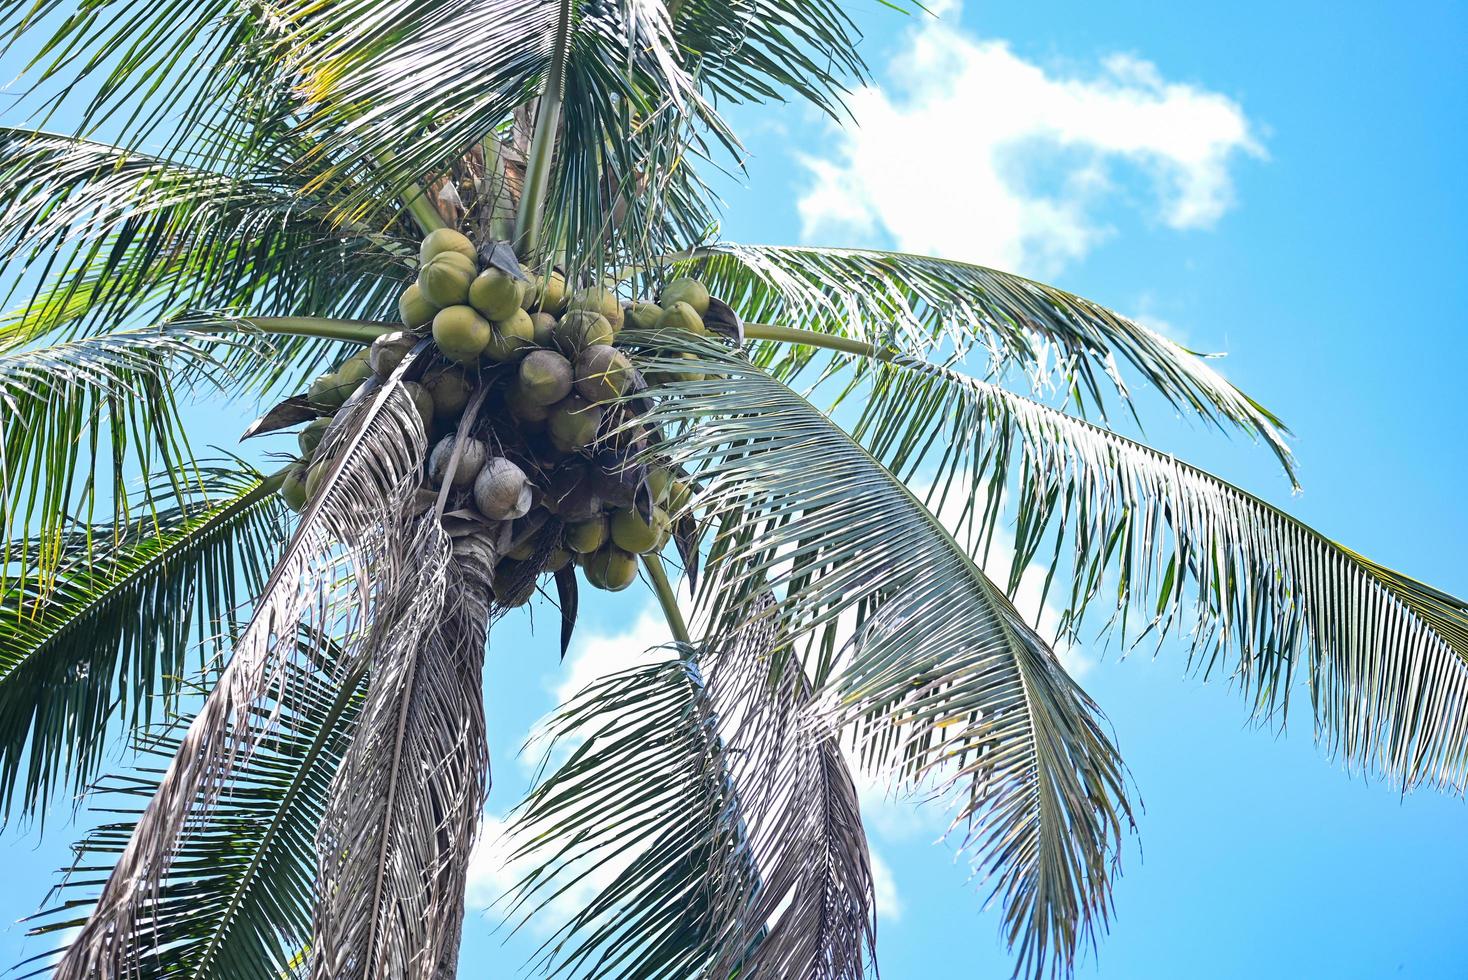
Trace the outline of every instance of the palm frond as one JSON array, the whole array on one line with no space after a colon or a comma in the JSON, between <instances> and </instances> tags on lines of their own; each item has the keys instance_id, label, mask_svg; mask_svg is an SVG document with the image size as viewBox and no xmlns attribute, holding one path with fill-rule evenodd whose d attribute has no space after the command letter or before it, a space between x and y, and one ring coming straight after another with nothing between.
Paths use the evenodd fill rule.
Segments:
<instances>
[{"instance_id":1,"label":"palm frond","mask_svg":"<svg viewBox=\"0 0 1468 980\"><path fill-rule=\"evenodd\" d=\"M750 939L746 913L756 884L736 796L704 679L692 659L675 658L605 676L560 708L545 730L548 755L572 740L582 739L562 765L532 791L511 817L512 861L526 860L536 866L516 887L509 915L527 917L583 882L595 889L592 899L544 942L534 969L544 976L677 978L700 977Z\"/></svg>"},{"instance_id":2,"label":"palm frond","mask_svg":"<svg viewBox=\"0 0 1468 980\"><path fill-rule=\"evenodd\" d=\"M467 865L488 788L489 770L482 691L484 648L491 611L492 548L455 542L453 560L436 514L421 517L421 539L438 553L419 555L429 580L398 598L406 605L373 642L371 677L359 729L334 781L319 833L320 865L310 974L320 980L371 980L378 977L431 980L455 976L464 908Z\"/></svg>"},{"instance_id":3,"label":"palm frond","mask_svg":"<svg viewBox=\"0 0 1468 980\"><path fill-rule=\"evenodd\" d=\"M345 423L317 448L321 459L331 461L318 494L306 508L293 538L270 577L223 673L183 737L182 744L102 888L95 908L63 959L56 975L63 980L122 975L133 968L141 939L154 927L149 913L180 845L211 811L234 770L273 734L280 711L259 706L280 696L294 660L304 656L297 639L302 634L334 637L344 648L344 671L357 666L371 642L392 631L394 643L414 644L406 630L378 631L375 627L397 621L423 588L432 596L434 550L411 534L413 502L427 447L422 421L399 381L418 355L410 355L378 392L355 405Z\"/></svg>"},{"instance_id":4,"label":"palm frond","mask_svg":"<svg viewBox=\"0 0 1468 980\"><path fill-rule=\"evenodd\" d=\"M1028 372L1037 386L1056 371L1079 407L1105 410L1107 389L1128 395L1118 363L1125 362L1174 406L1193 411L1221 428L1228 424L1266 442L1294 480L1285 427L1276 417L1221 377L1202 358L1141 325L1092 302L1047 285L969 263L898 253L866 250L772 246L722 245L698 250L682 266L696 271L714 293L733 305L747 321L790 325L857 340L923 360L937 354L959 358L976 349L987 355L991 374L997 377L1012 368ZM757 358L780 378L790 380L808 364L812 351L766 347Z\"/></svg>"},{"instance_id":5,"label":"palm frond","mask_svg":"<svg viewBox=\"0 0 1468 980\"><path fill-rule=\"evenodd\" d=\"M279 710L271 736L262 740L223 787L207 817L185 840L146 911L151 928L138 939L136 978L151 980L223 980L290 975L300 950L310 945L316 833L326 807L327 790L347 748L364 698L361 671L343 672L340 651L307 636L311 654L291 662L275 705ZM32 933L53 933L83 925L76 913L89 908L102 881L96 877L128 845L143 811L140 807L157 792L168 762L185 746L177 734L187 727L187 720L161 734L139 739L142 761L135 769L106 779L92 793L93 810L113 816L77 844L75 861Z\"/></svg>"},{"instance_id":6,"label":"palm frond","mask_svg":"<svg viewBox=\"0 0 1468 980\"><path fill-rule=\"evenodd\" d=\"M227 374L221 357L228 352L245 352L256 360L262 359L263 338L229 338L179 327L161 327L79 338L40 348L0 352L0 518L5 528L2 582L17 574L44 585L55 572L69 523L91 526L100 507L119 517L135 508L130 481L140 477L144 503L185 495L198 478L183 423L180 399L196 389L222 389Z\"/></svg>"},{"instance_id":7,"label":"palm frond","mask_svg":"<svg viewBox=\"0 0 1468 980\"><path fill-rule=\"evenodd\" d=\"M71 136L0 127L0 259L46 270L31 296L0 321L0 350L51 335L67 337L116 328L141 319L157 323L197 309L249 310L257 314L367 316L395 319L397 290L408 274L413 249L383 230L393 212L374 211L362 221L345 225L331 217L331 203L301 190L311 175L294 161L311 147L298 141L262 148L243 176Z\"/></svg>"},{"instance_id":8,"label":"palm frond","mask_svg":"<svg viewBox=\"0 0 1468 980\"><path fill-rule=\"evenodd\" d=\"M660 448L692 470L704 489L700 514L717 530L699 599L712 635L726 634L759 618L777 617L785 643L807 648L802 660L814 685L813 697L841 731L855 740L863 765L950 796L965 838L1005 906L1007 937L1019 947L1020 969L1033 976L1069 967L1079 942L1107 922L1112 869L1128 815L1122 766L1101 725L1097 708L1064 672L1053 653L932 514L882 465L805 399L751 364L706 347L697 363L669 360L661 367L707 372L707 380L668 384L646 421L668 433ZM772 590L778 601L766 609L762 597Z\"/></svg>"},{"instance_id":9,"label":"palm frond","mask_svg":"<svg viewBox=\"0 0 1468 980\"><path fill-rule=\"evenodd\" d=\"M263 583L280 543L280 509L270 481L256 473L201 467L199 488L180 503L162 510L143 505L120 526L67 530L54 557L38 554L52 543L34 538L19 544L20 560L11 560L15 575L0 584L0 807L8 814L22 773L24 811L43 810L55 790L87 786L118 724L151 724L158 709L167 709L185 672L188 648L197 639L216 649L227 636L235 605Z\"/></svg>"},{"instance_id":10,"label":"palm frond","mask_svg":"<svg viewBox=\"0 0 1468 980\"><path fill-rule=\"evenodd\" d=\"M1293 684L1302 680L1310 690L1317 738L1349 763L1381 771L1405 789L1424 781L1462 793L1468 786L1468 603L1379 565L1326 537L1269 503L1178 459L1006 390L935 366L901 362L878 369L856 434L880 456L914 472L921 460L911 447L945 446L932 487L940 501L954 484L1016 489L1017 539L1012 583L1043 548L1053 548L1046 563L1071 566L1068 614L1073 621L1111 588L1123 628L1129 608L1162 638L1172 626L1191 631L1192 659L1207 671L1232 664L1232 673L1259 716L1283 718ZM978 537L987 537L999 517L992 494L977 515L968 511L973 501L953 499L967 513Z\"/></svg>"}]
</instances>

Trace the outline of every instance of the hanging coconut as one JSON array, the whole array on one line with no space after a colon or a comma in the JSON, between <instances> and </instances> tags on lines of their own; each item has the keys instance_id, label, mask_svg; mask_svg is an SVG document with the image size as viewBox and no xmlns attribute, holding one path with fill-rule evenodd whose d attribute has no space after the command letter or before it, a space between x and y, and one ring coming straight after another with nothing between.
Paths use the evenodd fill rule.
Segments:
<instances>
[{"instance_id":1,"label":"hanging coconut","mask_svg":"<svg viewBox=\"0 0 1468 980\"><path fill-rule=\"evenodd\" d=\"M441 310L433 319L433 337L443 355L460 363L471 364L476 363L491 341L492 331L490 324L473 308L467 305L453 305Z\"/></svg>"}]
</instances>

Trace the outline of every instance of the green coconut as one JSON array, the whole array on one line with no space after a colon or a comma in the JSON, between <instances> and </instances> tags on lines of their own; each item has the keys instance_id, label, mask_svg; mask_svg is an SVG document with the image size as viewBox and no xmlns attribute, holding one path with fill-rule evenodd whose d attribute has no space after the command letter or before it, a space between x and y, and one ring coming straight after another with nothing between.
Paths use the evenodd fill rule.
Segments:
<instances>
[{"instance_id":1,"label":"green coconut","mask_svg":"<svg viewBox=\"0 0 1468 980\"><path fill-rule=\"evenodd\" d=\"M685 277L672 280L666 285L659 296L659 302L665 309L681 302L688 304L700 318L708 313L710 302L710 295L705 285L695 279Z\"/></svg>"},{"instance_id":2,"label":"green coconut","mask_svg":"<svg viewBox=\"0 0 1468 980\"><path fill-rule=\"evenodd\" d=\"M586 348L576 358L574 373L574 382L577 392L590 402L600 402L613 399L623 394L631 380L632 366L625 354L608 345L593 345Z\"/></svg>"},{"instance_id":3,"label":"green coconut","mask_svg":"<svg viewBox=\"0 0 1468 980\"><path fill-rule=\"evenodd\" d=\"M454 305L441 310L433 319L433 337L444 356L461 363L474 364L484 352L492 337L491 325L473 308L466 305Z\"/></svg>"},{"instance_id":4,"label":"green coconut","mask_svg":"<svg viewBox=\"0 0 1468 980\"><path fill-rule=\"evenodd\" d=\"M662 369L654 369L646 372L646 378L650 384L661 384L682 381L701 381L707 376L703 373L694 371L681 371ZM697 361L698 356L690 352L665 352L659 356L666 359Z\"/></svg>"},{"instance_id":5,"label":"green coconut","mask_svg":"<svg viewBox=\"0 0 1468 980\"><path fill-rule=\"evenodd\" d=\"M527 535L521 540L515 542L501 554L501 558L516 561L525 561L533 557L537 547L537 539L535 535Z\"/></svg>"},{"instance_id":6,"label":"green coconut","mask_svg":"<svg viewBox=\"0 0 1468 980\"><path fill-rule=\"evenodd\" d=\"M505 404L512 416L523 422L534 423L545 422L551 413L553 406L541 404L530 397L521 386L517 378L515 382L505 393Z\"/></svg>"},{"instance_id":7,"label":"green coconut","mask_svg":"<svg viewBox=\"0 0 1468 980\"><path fill-rule=\"evenodd\" d=\"M411 399L422 421L424 429L428 431L431 427L434 416L434 403L431 395L422 385L414 382L403 382L402 387Z\"/></svg>"},{"instance_id":8,"label":"green coconut","mask_svg":"<svg viewBox=\"0 0 1468 980\"><path fill-rule=\"evenodd\" d=\"M587 581L595 587L609 591L620 591L628 587L636 580L638 564L635 556L616 546L607 546L598 550L588 557L582 565Z\"/></svg>"},{"instance_id":9,"label":"green coconut","mask_svg":"<svg viewBox=\"0 0 1468 980\"><path fill-rule=\"evenodd\" d=\"M339 408L350 394L352 390L346 386L342 378L334 371L317 377L309 387L307 396L312 405L328 410Z\"/></svg>"},{"instance_id":10,"label":"green coconut","mask_svg":"<svg viewBox=\"0 0 1468 980\"><path fill-rule=\"evenodd\" d=\"M614 291L601 287L591 287L577 291L573 296L567 308L571 311L585 311L599 313L606 319L614 331L619 330L623 322L623 312L621 303Z\"/></svg>"},{"instance_id":11,"label":"green coconut","mask_svg":"<svg viewBox=\"0 0 1468 980\"><path fill-rule=\"evenodd\" d=\"M503 362L513 360L534 347L534 329L529 315L517 306L508 318L493 323L491 336L483 354L492 361Z\"/></svg>"},{"instance_id":12,"label":"green coconut","mask_svg":"<svg viewBox=\"0 0 1468 980\"><path fill-rule=\"evenodd\" d=\"M559 353L549 350L534 350L520 362L518 373L518 390L524 399L539 405L548 406L560 401L570 394L573 382L573 370L569 361Z\"/></svg>"},{"instance_id":13,"label":"green coconut","mask_svg":"<svg viewBox=\"0 0 1468 980\"><path fill-rule=\"evenodd\" d=\"M563 452L574 452L585 448L595 442L604 411L598 406L592 405L574 394L556 405L548 420L549 433L553 444Z\"/></svg>"},{"instance_id":14,"label":"green coconut","mask_svg":"<svg viewBox=\"0 0 1468 980\"><path fill-rule=\"evenodd\" d=\"M368 353L368 362L373 372L385 379L390 376L400 363L419 341L417 335L404 331L394 331L380 336L373 341Z\"/></svg>"},{"instance_id":15,"label":"green coconut","mask_svg":"<svg viewBox=\"0 0 1468 980\"><path fill-rule=\"evenodd\" d=\"M344 361L337 370L342 382L350 387L352 391L373 374L369 358L370 349L363 349Z\"/></svg>"},{"instance_id":16,"label":"green coconut","mask_svg":"<svg viewBox=\"0 0 1468 980\"><path fill-rule=\"evenodd\" d=\"M488 268L478 274L469 287L468 302L491 321L501 321L510 317L513 312L520 311L524 292L524 283L496 268Z\"/></svg>"},{"instance_id":17,"label":"green coconut","mask_svg":"<svg viewBox=\"0 0 1468 980\"><path fill-rule=\"evenodd\" d=\"M485 464L488 454L487 446L480 439L466 438L450 484L456 489L471 487ZM430 479L435 486L441 486L457 442L457 433L451 433L436 444L429 458L428 468Z\"/></svg>"},{"instance_id":18,"label":"green coconut","mask_svg":"<svg viewBox=\"0 0 1468 980\"><path fill-rule=\"evenodd\" d=\"M302 464L298 463L288 468L278 491L283 501L290 510L299 513L305 506L309 498L305 480L305 469Z\"/></svg>"},{"instance_id":19,"label":"green coconut","mask_svg":"<svg viewBox=\"0 0 1468 980\"><path fill-rule=\"evenodd\" d=\"M496 566L491 581L491 588L498 603L508 608L514 608L527 604L534 592L534 575L528 575L523 562L514 560L503 560Z\"/></svg>"},{"instance_id":20,"label":"green coconut","mask_svg":"<svg viewBox=\"0 0 1468 980\"><path fill-rule=\"evenodd\" d=\"M558 347L569 353L578 353L590 346L611 344L615 335L612 326L605 316L595 311L570 311L562 317L554 329L555 339Z\"/></svg>"},{"instance_id":21,"label":"green coconut","mask_svg":"<svg viewBox=\"0 0 1468 980\"><path fill-rule=\"evenodd\" d=\"M439 309L467 303L470 285L475 279L476 271L473 261L457 252L450 251L437 254L420 267L417 283L421 297Z\"/></svg>"},{"instance_id":22,"label":"green coconut","mask_svg":"<svg viewBox=\"0 0 1468 980\"><path fill-rule=\"evenodd\" d=\"M650 330L656 327L664 312L663 308L657 304L645 302L635 302L626 310L626 323L638 329Z\"/></svg>"},{"instance_id":23,"label":"green coconut","mask_svg":"<svg viewBox=\"0 0 1468 980\"><path fill-rule=\"evenodd\" d=\"M661 466L652 466L647 473L647 480L650 492L655 503L661 503L667 500L668 492L674 480L673 473L669 468Z\"/></svg>"},{"instance_id":24,"label":"green coconut","mask_svg":"<svg viewBox=\"0 0 1468 980\"><path fill-rule=\"evenodd\" d=\"M567 547L557 546L550 551L545 560L543 567L545 572L554 573L559 571L571 562L573 554Z\"/></svg>"},{"instance_id":25,"label":"green coconut","mask_svg":"<svg viewBox=\"0 0 1468 980\"><path fill-rule=\"evenodd\" d=\"M666 509L668 513L676 515L685 510L692 501L692 489L688 484L680 480L675 479L668 488Z\"/></svg>"},{"instance_id":26,"label":"green coconut","mask_svg":"<svg viewBox=\"0 0 1468 980\"><path fill-rule=\"evenodd\" d=\"M426 264L439 255L447 253L454 253L462 256L472 263L477 261L477 252L473 243L467 236L453 229L441 228L431 232L421 241L419 254L420 264Z\"/></svg>"},{"instance_id":27,"label":"green coconut","mask_svg":"<svg viewBox=\"0 0 1468 980\"><path fill-rule=\"evenodd\" d=\"M634 509L617 510L612 516L610 522L610 531L612 540L617 546L630 552L640 554L652 551L657 547L658 543L669 523L668 515L662 508L654 507L652 514L653 520L650 524L643 521L640 514Z\"/></svg>"},{"instance_id":28,"label":"green coconut","mask_svg":"<svg viewBox=\"0 0 1468 980\"><path fill-rule=\"evenodd\" d=\"M430 323L438 308L424 298L418 284L414 282L408 286L400 296L399 303L400 316L404 326L410 330L418 330Z\"/></svg>"},{"instance_id":29,"label":"green coconut","mask_svg":"<svg viewBox=\"0 0 1468 980\"><path fill-rule=\"evenodd\" d=\"M310 421L298 434L298 442L302 457L308 459L314 454L322 439L327 429L334 420L330 417L321 417Z\"/></svg>"},{"instance_id":30,"label":"green coconut","mask_svg":"<svg viewBox=\"0 0 1468 980\"><path fill-rule=\"evenodd\" d=\"M534 313L537 309L539 296L543 288L544 280L541 276L522 266L521 271L524 276L521 304L521 308L530 313Z\"/></svg>"},{"instance_id":31,"label":"green coconut","mask_svg":"<svg viewBox=\"0 0 1468 980\"><path fill-rule=\"evenodd\" d=\"M549 348L555 345L555 336L556 318L549 313L541 312L531 314L534 344L538 347Z\"/></svg>"},{"instance_id":32,"label":"green coconut","mask_svg":"<svg viewBox=\"0 0 1468 980\"><path fill-rule=\"evenodd\" d=\"M590 554L603 546L609 537L607 518L603 515L588 520L568 523L564 531L564 543L566 548L578 554Z\"/></svg>"},{"instance_id":33,"label":"green coconut","mask_svg":"<svg viewBox=\"0 0 1468 980\"><path fill-rule=\"evenodd\" d=\"M461 368L441 365L425 373L421 383L432 400L434 418L443 421L456 420L463 412L471 392L471 386Z\"/></svg>"},{"instance_id":34,"label":"green coconut","mask_svg":"<svg viewBox=\"0 0 1468 980\"><path fill-rule=\"evenodd\" d=\"M323 483L333 464L333 459L328 458L318 460L311 465L307 471L304 487L308 499L315 499L321 491Z\"/></svg>"},{"instance_id":35,"label":"green coconut","mask_svg":"<svg viewBox=\"0 0 1468 980\"><path fill-rule=\"evenodd\" d=\"M704 335L708 332L695 308L684 301L665 305L665 310L657 325L660 330L681 330L697 335Z\"/></svg>"},{"instance_id":36,"label":"green coconut","mask_svg":"<svg viewBox=\"0 0 1468 980\"><path fill-rule=\"evenodd\" d=\"M529 311L537 310L558 315L565 309L567 292L565 279L561 271L553 269L547 276L536 276L533 285L533 289L527 288L525 302L529 304L525 308Z\"/></svg>"}]
</instances>

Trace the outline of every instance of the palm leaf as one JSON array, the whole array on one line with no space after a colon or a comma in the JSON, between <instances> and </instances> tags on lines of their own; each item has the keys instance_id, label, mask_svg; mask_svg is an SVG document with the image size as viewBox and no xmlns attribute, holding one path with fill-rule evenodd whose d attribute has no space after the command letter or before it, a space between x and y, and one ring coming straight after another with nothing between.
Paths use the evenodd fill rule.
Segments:
<instances>
[{"instance_id":1,"label":"palm leaf","mask_svg":"<svg viewBox=\"0 0 1468 980\"><path fill-rule=\"evenodd\" d=\"M187 648L197 637L217 646L233 617L233 606L262 583L278 546L280 509L272 494L273 483L254 472L201 469L201 490L180 504L160 511L144 506L122 526L68 531L62 541L53 572L42 572L45 542L33 539L21 544L20 573L0 587L0 800L8 813L18 781L24 772L24 809L43 810L54 788L88 784L118 722L145 724L152 720L159 694L167 705L184 673Z\"/></svg>"},{"instance_id":2,"label":"palm leaf","mask_svg":"<svg viewBox=\"0 0 1468 980\"><path fill-rule=\"evenodd\" d=\"M747 321L792 325L870 344L922 360L943 352L958 358L975 349L988 357L990 373L997 376L1012 368L1027 371L1038 386L1051 371L1058 371L1078 405L1104 408L1106 388L1128 393L1117 363L1126 362L1175 407L1194 411L1222 428L1226 423L1265 441L1294 478L1284 427L1277 418L1225 380L1195 354L1127 318L1064 291L1014 275L959 261L880 251L798 247L726 245L698 250L683 266L706 280L711 291L735 307ZM810 349L764 348L759 357L779 378L790 380L809 363Z\"/></svg>"},{"instance_id":3,"label":"palm leaf","mask_svg":"<svg viewBox=\"0 0 1468 980\"><path fill-rule=\"evenodd\" d=\"M308 637L312 655L293 661L283 687L275 728L223 787L205 823L186 838L146 912L151 925L137 953L140 980L222 980L289 975L300 950L310 943L316 832L325 810L328 788L347 748L363 699L361 672L342 674L339 652ZM134 771L104 780L94 793L93 808L114 816L78 844L76 860L33 933L51 933L83 925L74 915L94 903L98 874L125 849L143 811L137 807L158 792L164 767L184 745L177 733L187 726L184 722L160 736L140 740L145 762Z\"/></svg>"},{"instance_id":4,"label":"palm leaf","mask_svg":"<svg viewBox=\"0 0 1468 980\"><path fill-rule=\"evenodd\" d=\"M358 731L333 783L319 834L320 865L310 975L323 980L388 977L429 980L455 976L464 908L467 867L490 778L482 692L483 657L492 604L493 549L470 537L456 540L450 560L448 541L432 512L420 518L420 539L431 551L418 554L425 581L397 597L403 607L391 621L380 624L373 642L371 676Z\"/></svg>"},{"instance_id":5,"label":"palm leaf","mask_svg":"<svg viewBox=\"0 0 1468 980\"><path fill-rule=\"evenodd\" d=\"M951 794L959 827L1004 903L1008 938L1019 946L1020 968L1031 976L1070 965L1079 942L1106 923L1111 875L1127 810L1122 766L1100 725L1098 710L1062 669L1053 653L938 521L891 473L806 400L749 363L705 347L701 362L655 361L650 366L708 372L709 379L671 384L645 421L669 433L661 447L694 471L704 488L702 516L718 530L699 597L712 635L726 634L759 618L777 617L785 643L810 649L803 659L814 685L814 699L856 744L864 765ZM838 627L851 631L849 640L834 642ZM779 601L766 609L763 596L772 590Z\"/></svg>"},{"instance_id":6,"label":"palm leaf","mask_svg":"<svg viewBox=\"0 0 1468 980\"><path fill-rule=\"evenodd\" d=\"M1209 670L1232 663L1234 677L1261 717L1284 713L1294 681L1303 680L1311 692L1317 737L1346 760L1386 774L1405 789L1424 781L1461 792L1468 787L1468 604L1359 555L1257 497L1166 454L1001 388L926 364L902 362L880 368L856 434L880 456L914 470L920 461L911 446L948 445L932 487L940 499L953 484L1017 488L1017 536L1012 585L1041 548L1054 548L1046 563L1059 567L1068 555L1073 582L1067 602L1073 621L1114 582L1116 608L1123 618L1131 609L1163 637L1172 624L1190 629L1193 660ZM978 538L988 537L998 517L993 496L974 523Z\"/></svg>"},{"instance_id":7,"label":"palm leaf","mask_svg":"<svg viewBox=\"0 0 1468 980\"><path fill-rule=\"evenodd\" d=\"M84 528L94 522L98 506L122 516L134 508L130 480L141 476L145 504L170 495L181 498L198 479L184 429L179 397L197 388L222 388L226 375L220 353L235 352L261 361L263 341L256 338L228 338L176 327L164 327L79 338L45 347L0 352L0 500L0 515L5 526L5 566L18 565L21 576L35 573L42 586L55 571L68 521L79 521ZM0 584L15 573L0 571Z\"/></svg>"},{"instance_id":8,"label":"palm leaf","mask_svg":"<svg viewBox=\"0 0 1468 980\"><path fill-rule=\"evenodd\" d=\"M422 525L409 519L427 447L421 419L401 386L401 375L415 362L416 353L373 395L357 403L345 424L335 428L317 449L321 459L331 461L317 496L306 508L292 540L261 593L254 613L220 678L183 737L183 743L102 888L97 905L56 971L61 979L124 972L134 964L141 937L154 928L149 910L181 844L211 811L234 770L271 736L280 710L262 711L259 705L278 695L298 658L300 634L337 637L345 652L343 671L359 666L366 645L379 637L374 625L398 621L402 609L434 578L433 550L409 530ZM411 646L417 639L399 628L392 639Z\"/></svg>"},{"instance_id":9,"label":"palm leaf","mask_svg":"<svg viewBox=\"0 0 1468 980\"><path fill-rule=\"evenodd\" d=\"M512 815L511 839L517 845L510 861L527 860L536 866L516 887L508 915L528 917L583 880L611 879L543 944L535 968L543 976L682 978L709 975L708 968L749 935L745 913L756 882L744 841L739 807L704 680L692 659L671 659L603 677L562 706L546 728L547 757L571 739L584 739L557 770L538 785Z\"/></svg>"},{"instance_id":10,"label":"palm leaf","mask_svg":"<svg viewBox=\"0 0 1468 980\"><path fill-rule=\"evenodd\" d=\"M58 333L68 337L117 327L139 318L157 322L197 309L248 309L257 314L369 315L395 319L397 290L407 277L412 249L381 229L393 219L392 211L376 211L364 222L342 225L331 217L331 203L301 190L312 174L294 163L311 146L286 144L262 149L242 176L103 143L57 134L0 128L0 259L47 270L32 296L0 322L0 350Z\"/></svg>"}]
</instances>

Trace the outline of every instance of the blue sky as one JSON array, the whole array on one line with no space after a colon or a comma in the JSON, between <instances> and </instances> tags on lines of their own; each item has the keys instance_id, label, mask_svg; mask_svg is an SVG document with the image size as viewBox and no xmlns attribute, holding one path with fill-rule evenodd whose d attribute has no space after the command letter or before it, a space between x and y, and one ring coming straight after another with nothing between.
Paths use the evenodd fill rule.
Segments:
<instances>
[{"instance_id":1,"label":"blue sky","mask_svg":"<svg viewBox=\"0 0 1468 980\"><path fill-rule=\"evenodd\" d=\"M947 6L938 18L897 16L874 2L854 7L881 90L858 96L859 133L843 136L803 109L733 111L750 151L748 181L726 186L725 236L738 241L865 245L930 250L1035 275L1144 319L1197 349L1228 351L1223 371L1292 426L1305 492L1294 496L1265 449L1219 436L1144 399L1149 440L1274 501L1351 548L1459 595L1467 593L1463 400L1465 277L1464 91L1468 91L1468 7L1447 3L1414 3L1410 16L1375 3L1081 4L1034 0L1027 4ZM1084 685L1106 710L1145 805L1117 887L1114 926L1078 973L1099 978L1468 977L1468 846L1462 802L1423 791L1407 797L1342 769L1314 746L1303 700L1288 733L1249 726L1243 704L1224 681L1187 676L1178 642L1129 656L1089 640L1071 655ZM940 836L943 815L872 794L865 801L884 907L878 926L882 969L889 976L1008 976L996 913ZM492 638L486 689L495 767L490 826L520 796L531 768L515 751L556 698L663 638L650 595L636 591L585 602L580 636L565 666L557 663L555 611L544 606L505 621ZM505 877L488 846L477 857L462 975L511 973L543 936L532 927L509 939L482 910ZM72 835L60 813L46 832L8 830L9 885L0 891L0 919L10 922L35 906ZM239 412L218 410L202 440L231 446ZM0 961L32 950L11 925L0 929Z\"/></svg>"}]
</instances>

